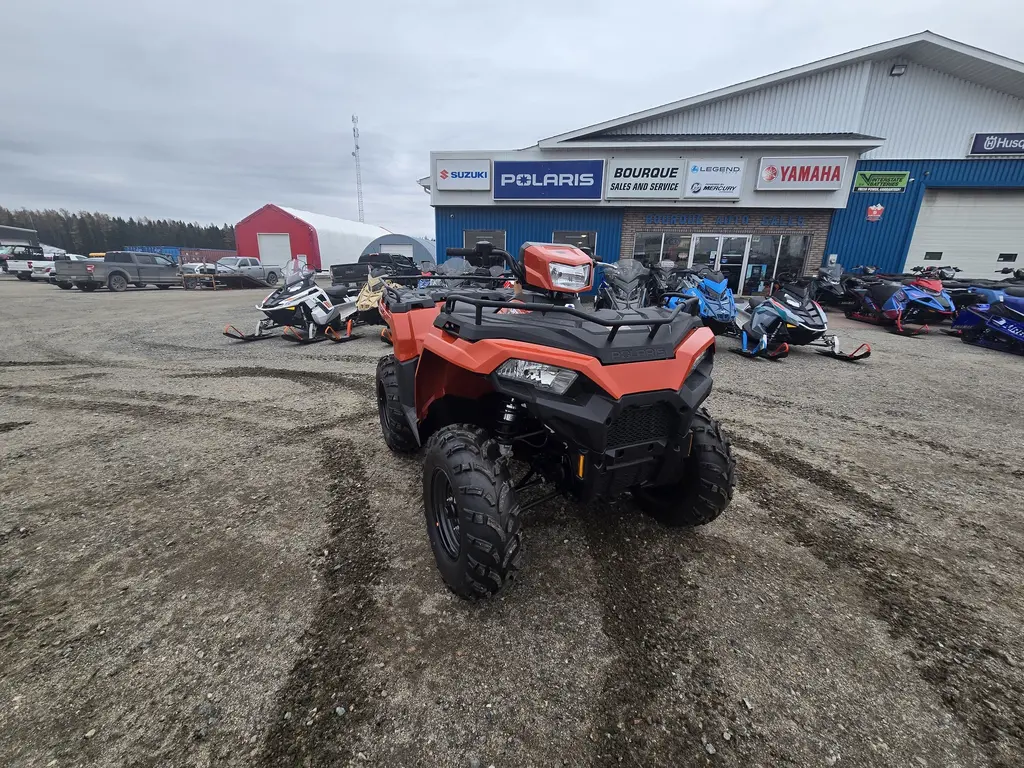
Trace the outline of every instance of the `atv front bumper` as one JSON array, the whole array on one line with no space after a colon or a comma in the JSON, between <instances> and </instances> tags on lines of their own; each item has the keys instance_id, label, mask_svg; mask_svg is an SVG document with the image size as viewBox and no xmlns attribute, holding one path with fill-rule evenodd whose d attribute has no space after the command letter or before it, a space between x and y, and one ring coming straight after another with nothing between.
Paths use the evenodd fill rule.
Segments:
<instances>
[{"instance_id":1,"label":"atv front bumper","mask_svg":"<svg viewBox=\"0 0 1024 768\"><path fill-rule=\"evenodd\" d=\"M678 390L662 390L631 394L616 400L586 380L578 380L565 395L557 396L523 383L511 381L491 373L491 382L497 391L524 403L529 415L553 431L550 440L563 442L565 460L563 489L579 501L586 501L598 496L619 494L633 487L666 485L679 481L684 462L689 454L689 429L694 414L711 392L712 357L710 353L698 363Z\"/></svg>"}]
</instances>

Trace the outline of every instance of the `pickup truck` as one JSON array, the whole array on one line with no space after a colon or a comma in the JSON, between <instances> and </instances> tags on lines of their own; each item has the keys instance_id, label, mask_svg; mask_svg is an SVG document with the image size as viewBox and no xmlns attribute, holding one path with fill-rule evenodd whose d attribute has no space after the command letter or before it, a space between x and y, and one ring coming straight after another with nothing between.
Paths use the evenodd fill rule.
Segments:
<instances>
[{"instance_id":1,"label":"pickup truck","mask_svg":"<svg viewBox=\"0 0 1024 768\"><path fill-rule=\"evenodd\" d=\"M38 263L52 264L52 256L46 256L40 246L26 245L11 245L3 248L6 267L5 271L16 276L20 280L32 280L33 266Z\"/></svg>"},{"instance_id":2,"label":"pickup truck","mask_svg":"<svg viewBox=\"0 0 1024 768\"><path fill-rule=\"evenodd\" d=\"M103 259L91 258L81 261L55 261L56 282L69 282L83 291L90 292L104 286L115 292L125 291L131 285L141 288L151 284L163 289L180 283L178 268L170 259L158 254L136 252L112 251L105 254Z\"/></svg>"},{"instance_id":3,"label":"pickup truck","mask_svg":"<svg viewBox=\"0 0 1024 768\"><path fill-rule=\"evenodd\" d=\"M356 264L336 264L331 266L332 285L341 285L350 286L365 284L370 274L377 276L386 274L392 276L420 276L424 271L410 257L398 254L377 253L361 255Z\"/></svg>"},{"instance_id":4,"label":"pickup truck","mask_svg":"<svg viewBox=\"0 0 1024 768\"><path fill-rule=\"evenodd\" d=\"M224 257L213 263L197 263L183 264L181 268L182 274L211 275L215 273L223 275L228 274L239 274L263 281L270 285L277 285L283 267L275 265L263 265L258 258L244 257Z\"/></svg>"}]
</instances>

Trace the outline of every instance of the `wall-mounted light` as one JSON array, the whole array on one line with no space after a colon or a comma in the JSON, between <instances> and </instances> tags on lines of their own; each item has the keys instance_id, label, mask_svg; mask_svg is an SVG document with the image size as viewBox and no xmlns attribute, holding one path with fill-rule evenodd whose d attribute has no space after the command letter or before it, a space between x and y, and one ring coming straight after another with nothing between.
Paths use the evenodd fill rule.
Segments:
<instances>
[{"instance_id":1,"label":"wall-mounted light","mask_svg":"<svg viewBox=\"0 0 1024 768\"><path fill-rule=\"evenodd\" d=\"M907 70L907 64L894 64L891 68L890 72L890 76L895 77L899 77L905 74Z\"/></svg>"}]
</instances>

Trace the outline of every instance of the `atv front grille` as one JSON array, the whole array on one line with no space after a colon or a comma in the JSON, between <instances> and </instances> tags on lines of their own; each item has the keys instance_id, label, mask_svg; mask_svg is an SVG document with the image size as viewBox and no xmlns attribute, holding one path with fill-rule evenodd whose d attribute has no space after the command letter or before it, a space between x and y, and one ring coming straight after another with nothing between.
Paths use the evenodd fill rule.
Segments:
<instances>
[{"instance_id":1,"label":"atv front grille","mask_svg":"<svg viewBox=\"0 0 1024 768\"><path fill-rule=\"evenodd\" d=\"M648 405L626 406L611 423L608 430L606 444L609 449L650 441L666 439L672 434L677 422L677 416L674 408L665 402Z\"/></svg>"}]
</instances>

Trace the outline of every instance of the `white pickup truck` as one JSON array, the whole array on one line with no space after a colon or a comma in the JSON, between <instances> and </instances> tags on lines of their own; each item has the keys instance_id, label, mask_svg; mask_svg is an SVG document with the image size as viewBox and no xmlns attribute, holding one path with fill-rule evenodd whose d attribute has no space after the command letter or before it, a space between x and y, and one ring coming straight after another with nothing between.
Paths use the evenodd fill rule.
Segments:
<instances>
[{"instance_id":1,"label":"white pickup truck","mask_svg":"<svg viewBox=\"0 0 1024 768\"><path fill-rule=\"evenodd\" d=\"M20 280L33 280L33 269L35 265L52 266L53 262L53 256L44 254L42 247L29 245L13 245L4 247L4 254L6 261L6 271L10 274L14 274Z\"/></svg>"}]
</instances>

